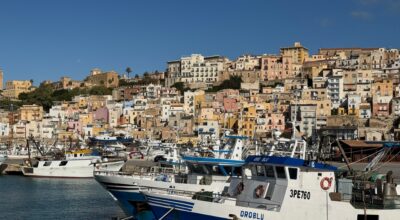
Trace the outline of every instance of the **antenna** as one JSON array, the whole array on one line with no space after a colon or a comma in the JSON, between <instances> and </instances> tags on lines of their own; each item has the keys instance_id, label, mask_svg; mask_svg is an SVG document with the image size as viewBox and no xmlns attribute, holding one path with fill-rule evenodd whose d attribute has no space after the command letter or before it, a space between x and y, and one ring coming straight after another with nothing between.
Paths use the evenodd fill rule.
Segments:
<instances>
[{"instance_id":1,"label":"antenna","mask_svg":"<svg viewBox=\"0 0 400 220\"><path fill-rule=\"evenodd\" d=\"M294 118L292 122L292 139L296 139L296 128L297 112L297 104L298 100L297 91L295 91L295 103Z\"/></svg>"}]
</instances>

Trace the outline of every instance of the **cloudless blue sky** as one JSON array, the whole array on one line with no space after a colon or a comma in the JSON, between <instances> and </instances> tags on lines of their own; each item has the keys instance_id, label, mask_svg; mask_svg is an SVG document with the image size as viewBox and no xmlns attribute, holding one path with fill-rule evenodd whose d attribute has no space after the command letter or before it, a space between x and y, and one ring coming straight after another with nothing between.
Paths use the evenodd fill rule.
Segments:
<instances>
[{"instance_id":1,"label":"cloudless blue sky","mask_svg":"<svg viewBox=\"0 0 400 220\"><path fill-rule=\"evenodd\" d=\"M298 41L315 53L320 47L381 47L400 48L400 0L308 0L304 1L286 0L273 1L267 0L132 0L5 0L0 2L0 68L4 70L5 80L18 79L34 79L36 84L45 79L58 80L60 76L67 75L80 80L87 76L91 69L97 67L103 70L114 70L122 74L128 65L133 69L133 73L166 69L166 61L178 59L182 56L197 53L205 55L224 55L231 59L243 54L278 53L280 47L289 46Z\"/></svg>"}]
</instances>

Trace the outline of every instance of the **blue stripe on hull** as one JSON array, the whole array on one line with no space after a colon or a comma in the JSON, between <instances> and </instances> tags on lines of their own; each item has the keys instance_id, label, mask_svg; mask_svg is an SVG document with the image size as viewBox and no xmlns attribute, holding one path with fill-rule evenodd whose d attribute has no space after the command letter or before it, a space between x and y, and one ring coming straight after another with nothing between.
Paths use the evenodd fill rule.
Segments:
<instances>
[{"instance_id":1,"label":"blue stripe on hull","mask_svg":"<svg viewBox=\"0 0 400 220\"><path fill-rule=\"evenodd\" d=\"M147 198L150 199L154 199L159 200L168 201L181 204L188 205L192 207L194 204L193 202L189 202L173 199L161 197L151 196L148 195Z\"/></svg>"},{"instance_id":2,"label":"blue stripe on hull","mask_svg":"<svg viewBox=\"0 0 400 220\"><path fill-rule=\"evenodd\" d=\"M140 217L143 216L143 213L137 213L137 211L133 203L137 202L141 202L145 203L147 202L145 197L144 196L144 195L137 191L133 192L120 191L110 190L110 194L111 192L117 199L120 205L120 206L128 216L133 216L136 218L134 219L143 220L150 220L154 219L154 215L151 213L146 213L145 217Z\"/></svg>"},{"instance_id":3,"label":"blue stripe on hull","mask_svg":"<svg viewBox=\"0 0 400 220\"><path fill-rule=\"evenodd\" d=\"M227 218L223 218L207 215L192 212L188 211L178 210L173 210L172 212L167 215L164 219L165 220L222 220L233 219L228 217ZM152 210L156 218L156 219L160 219L163 215L169 211L171 209L153 205L150 204Z\"/></svg>"}]
</instances>

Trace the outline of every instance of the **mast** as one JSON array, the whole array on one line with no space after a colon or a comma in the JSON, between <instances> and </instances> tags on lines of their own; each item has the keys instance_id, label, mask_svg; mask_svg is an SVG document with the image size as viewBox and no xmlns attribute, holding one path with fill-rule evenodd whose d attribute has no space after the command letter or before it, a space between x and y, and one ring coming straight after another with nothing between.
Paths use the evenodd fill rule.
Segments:
<instances>
[{"instance_id":1,"label":"mast","mask_svg":"<svg viewBox=\"0 0 400 220\"><path fill-rule=\"evenodd\" d=\"M31 152L30 146L29 141L30 143L29 138L27 138L26 141L26 145L28 149L28 162L30 167L32 167Z\"/></svg>"}]
</instances>

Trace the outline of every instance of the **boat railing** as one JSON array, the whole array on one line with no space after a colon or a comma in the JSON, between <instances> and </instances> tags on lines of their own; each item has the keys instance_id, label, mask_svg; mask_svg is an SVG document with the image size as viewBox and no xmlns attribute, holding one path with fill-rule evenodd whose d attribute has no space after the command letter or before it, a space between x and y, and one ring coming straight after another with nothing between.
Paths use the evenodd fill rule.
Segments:
<instances>
[{"instance_id":1,"label":"boat railing","mask_svg":"<svg viewBox=\"0 0 400 220\"><path fill-rule=\"evenodd\" d=\"M95 171L95 174L99 175L118 176L133 176L148 177L152 177L157 176L163 174L168 175L172 175L186 172L183 170L179 170L171 168L165 167L152 167L149 169L141 169L129 172L113 171Z\"/></svg>"},{"instance_id":2,"label":"boat railing","mask_svg":"<svg viewBox=\"0 0 400 220\"><path fill-rule=\"evenodd\" d=\"M339 181L338 190L335 192L329 193L330 198L334 201L350 202L353 205L358 208L369 207L367 208L382 209L400 209L400 201L399 188L393 183L389 184L382 180L376 181L372 181L360 179L356 179L343 182Z\"/></svg>"},{"instance_id":3,"label":"boat railing","mask_svg":"<svg viewBox=\"0 0 400 220\"><path fill-rule=\"evenodd\" d=\"M236 203L240 203L240 206L249 207L256 207L260 209L269 210L276 210L281 208L281 204L276 204L261 202L249 201L245 201L237 200L236 198L227 196L220 193L217 193L205 191L194 192L192 191L178 190L172 187L168 188L147 187L141 191L155 192L155 193L163 195L171 195L189 198L196 200L206 201L216 203L223 203L227 202Z\"/></svg>"},{"instance_id":4,"label":"boat railing","mask_svg":"<svg viewBox=\"0 0 400 220\"><path fill-rule=\"evenodd\" d=\"M189 197L197 200L201 200L221 203L226 200L236 201L236 199L229 197L225 197L220 193L216 193L204 191L196 192L192 191L180 190L175 189L172 185L170 188L149 187L146 187L145 191L154 192L163 195L174 195L184 197ZM205 194L205 193L209 193L210 194ZM197 197L198 199L195 198Z\"/></svg>"},{"instance_id":5,"label":"boat railing","mask_svg":"<svg viewBox=\"0 0 400 220\"><path fill-rule=\"evenodd\" d=\"M129 176L133 174L129 172L115 171L99 170L98 170L94 171L95 176L96 175L100 175L115 176Z\"/></svg>"}]
</instances>

